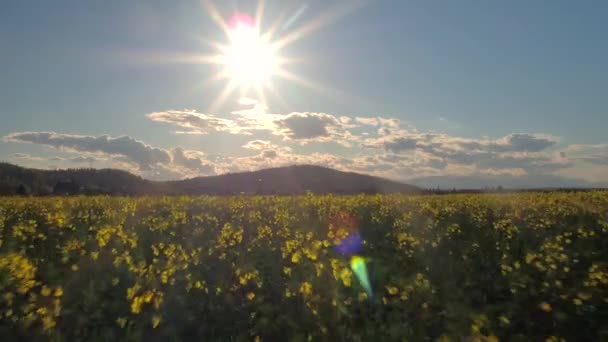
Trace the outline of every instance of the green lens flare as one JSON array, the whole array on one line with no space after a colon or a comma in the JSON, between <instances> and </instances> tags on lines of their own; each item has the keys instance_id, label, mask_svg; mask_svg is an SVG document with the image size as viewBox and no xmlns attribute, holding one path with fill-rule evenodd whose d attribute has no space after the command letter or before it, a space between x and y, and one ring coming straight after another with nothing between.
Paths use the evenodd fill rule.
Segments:
<instances>
[{"instance_id":1,"label":"green lens flare","mask_svg":"<svg viewBox=\"0 0 608 342\"><path fill-rule=\"evenodd\" d=\"M369 280L366 264L364 258L360 256L353 256L351 259L351 268L356 275L358 280L361 285L366 291L369 297L372 298L372 291L371 284Z\"/></svg>"}]
</instances>

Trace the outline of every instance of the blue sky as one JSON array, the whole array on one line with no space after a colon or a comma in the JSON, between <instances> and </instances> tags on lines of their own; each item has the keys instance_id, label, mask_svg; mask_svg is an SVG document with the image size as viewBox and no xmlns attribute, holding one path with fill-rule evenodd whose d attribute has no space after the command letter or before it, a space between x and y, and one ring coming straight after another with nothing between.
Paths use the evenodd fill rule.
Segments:
<instances>
[{"instance_id":1,"label":"blue sky","mask_svg":"<svg viewBox=\"0 0 608 342\"><path fill-rule=\"evenodd\" d=\"M0 137L0 159L32 167L121 167L149 178L179 178L298 163L313 163L403 180L423 176L476 175L556 175L602 182L608 181L607 97L608 81L607 3L602 1L520 1L498 2L476 1L369 1L356 8L351 1L266 1L261 24L263 33L278 21L274 42L314 23L324 23L279 51L280 56L298 60L284 69L314 83L313 87L274 75L270 81L277 94L263 100L254 93L233 92L221 105L212 107L228 80L210 81L219 65L192 62L196 57L218 53L207 41L226 43L226 38L201 1L22 1L5 2L0 13ZM215 7L226 21L236 13L254 15L258 1L215 1ZM254 108L247 116L234 112ZM243 97L250 98L246 105L237 103Z\"/></svg>"}]
</instances>

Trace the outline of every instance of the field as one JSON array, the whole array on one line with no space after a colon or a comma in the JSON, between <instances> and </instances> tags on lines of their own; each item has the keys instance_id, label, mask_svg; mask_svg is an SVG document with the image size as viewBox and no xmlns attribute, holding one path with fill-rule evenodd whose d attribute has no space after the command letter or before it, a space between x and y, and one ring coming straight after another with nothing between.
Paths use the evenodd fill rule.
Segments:
<instances>
[{"instance_id":1,"label":"field","mask_svg":"<svg viewBox=\"0 0 608 342\"><path fill-rule=\"evenodd\" d=\"M562 341L608 341L608 191L569 193L537 193L478 195L409 196L191 197L94 197L0 198L0 334L4 341L21 339L80 340L326 341L467 341ZM364 260L371 288L368 293L350 263L353 259ZM362 236L362 248L341 249L346 238Z\"/></svg>"}]
</instances>

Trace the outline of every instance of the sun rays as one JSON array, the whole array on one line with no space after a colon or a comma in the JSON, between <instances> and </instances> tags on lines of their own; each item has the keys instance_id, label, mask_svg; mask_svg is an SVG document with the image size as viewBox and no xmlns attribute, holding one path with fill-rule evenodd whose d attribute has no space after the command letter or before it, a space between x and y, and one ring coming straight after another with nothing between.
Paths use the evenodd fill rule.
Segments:
<instances>
[{"instance_id":1,"label":"sun rays","mask_svg":"<svg viewBox=\"0 0 608 342\"><path fill-rule=\"evenodd\" d=\"M297 26L295 24L306 8L301 6L292 13L285 12L269 26L268 31L263 31L264 10L266 5L265 1L260 0L253 16L245 14L235 14L228 18L223 17L217 7L211 1L203 0L203 4L206 12L220 29L224 32L224 42L212 42L213 54L199 58L202 63L213 65L220 69L209 79L215 82L225 82L224 87L215 98L208 111L213 112L223 105L227 98L236 91L240 91L240 96L250 96L252 91L261 103L265 103L269 94L281 104L286 105L280 91L273 85L273 79L281 78L308 88L325 91L329 88L325 85L319 84L291 70L290 66L297 59L285 57L282 53L282 49L361 6L365 2L361 1L347 2L326 11L321 15L310 21ZM293 30L284 32L287 28L293 26Z\"/></svg>"}]
</instances>

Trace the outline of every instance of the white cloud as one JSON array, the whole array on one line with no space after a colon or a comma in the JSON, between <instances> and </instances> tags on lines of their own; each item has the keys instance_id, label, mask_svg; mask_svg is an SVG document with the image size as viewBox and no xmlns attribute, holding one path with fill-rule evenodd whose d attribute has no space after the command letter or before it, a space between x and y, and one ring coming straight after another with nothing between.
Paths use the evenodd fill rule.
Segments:
<instances>
[{"instance_id":1,"label":"white cloud","mask_svg":"<svg viewBox=\"0 0 608 342\"><path fill-rule=\"evenodd\" d=\"M227 119L190 110L172 110L147 114L149 119L179 127L182 134L205 134L215 132L252 135L252 139L240 146L254 155L242 157L225 156L180 148L164 149L151 146L128 136L121 137L76 135L47 132L19 132L10 134L3 139L12 142L28 142L85 154L56 161L68 163L90 163L104 161L143 175L180 178L298 164L316 164L348 171L362 172L401 180L430 175L507 174L556 174L589 165L593 166L596 174L608 166L608 145L572 145L556 150L558 138L546 134L528 133L515 133L496 138L470 138L434 132L421 132L395 118L338 116L326 113L296 112L285 114L270 114L266 105L252 98L241 98L238 105L246 107L230 113ZM12 158L25 160L35 158L16 154ZM342 146L323 146L320 153L318 143L337 144Z\"/></svg>"},{"instance_id":2,"label":"white cloud","mask_svg":"<svg viewBox=\"0 0 608 342\"><path fill-rule=\"evenodd\" d=\"M24 161L30 161L34 162L47 161L47 158L43 158L41 157L35 156L25 153L14 153L9 156L10 159L14 159Z\"/></svg>"},{"instance_id":3,"label":"white cloud","mask_svg":"<svg viewBox=\"0 0 608 342\"><path fill-rule=\"evenodd\" d=\"M560 155L570 160L588 163L590 164L602 166L608 166L608 144L600 144L590 145L576 144L569 146L560 152Z\"/></svg>"},{"instance_id":4,"label":"white cloud","mask_svg":"<svg viewBox=\"0 0 608 342\"><path fill-rule=\"evenodd\" d=\"M80 163L93 163L99 161L99 158L98 158L91 156L77 156L68 159L70 162L79 164Z\"/></svg>"},{"instance_id":5,"label":"white cloud","mask_svg":"<svg viewBox=\"0 0 608 342\"><path fill-rule=\"evenodd\" d=\"M207 134L213 132L221 131L233 133L238 133L242 132L239 124L235 121L216 117L211 115L200 113L194 110L169 110L167 111L155 112L147 114L147 117L152 120L158 122L167 123L187 129L186 131L182 131L176 132L183 134Z\"/></svg>"},{"instance_id":6,"label":"white cloud","mask_svg":"<svg viewBox=\"0 0 608 342\"><path fill-rule=\"evenodd\" d=\"M369 126L373 126L375 127L382 126L390 128L396 129L400 127L400 120L395 118L373 117L356 117L354 120L358 123Z\"/></svg>"},{"instance_id":7,"label":"white cloud","mask_svg":"<svg viewBox=\"0 0 608 342\"><path fill-rule=\"evenodd\" d=\"M171 158L168 152L159 148L152 147L140 141L128 136L111 137L106 135L98 136L92 136L68 134L64 134L52 132L16 132L5 136L4 140L10 142L24 142L49 146L60 149L79 152L98 153L122 156L134 163L142 170L147 170L156 164L170 162Z\"/></svg>"},{"instance_id":8,"label":"white cloud","mask_svg":"<svg viewBox=\"0 0 608 342\"><path fill-rule=\"evenodd\" d=\"M252 140L241 146L244 148L252 150L276 149L278 149L278 146L266 140Z\"/></svg>"}]
</instances>

